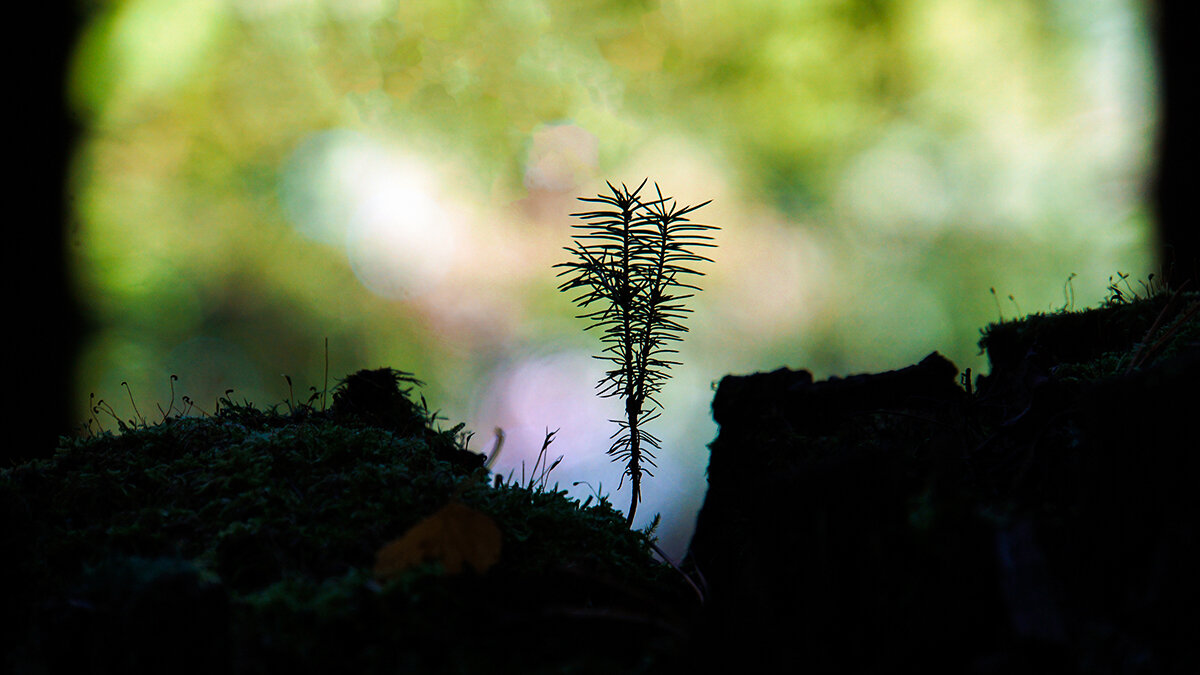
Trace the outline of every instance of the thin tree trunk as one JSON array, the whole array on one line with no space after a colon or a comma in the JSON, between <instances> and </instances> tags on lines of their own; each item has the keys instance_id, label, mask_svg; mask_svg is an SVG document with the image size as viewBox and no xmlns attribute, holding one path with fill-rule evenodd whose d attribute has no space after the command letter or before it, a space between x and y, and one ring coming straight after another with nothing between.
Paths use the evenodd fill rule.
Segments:
<instances>
[{"instance_id":1,"label":"thin tree trunk","mask_svg":"<svg viewBox=\"0 0 1200 675\"><path fill-rule=\"evenodd\" d=\"M1157 220L1157 244L1159 259L1166 281L1176 288L1189 281L1192 290L1200 289L1200 228L1192 202L1196 185L1195 150L1196 134L1192 106L1187 100L1196 83L1195 21L1189 19L1195 3L1181 0L1157 0L1152 6L1160 82L1160 121L1158 143L1158 163L1153 185L1153 206Z\"/></svg>"}]
</instances>

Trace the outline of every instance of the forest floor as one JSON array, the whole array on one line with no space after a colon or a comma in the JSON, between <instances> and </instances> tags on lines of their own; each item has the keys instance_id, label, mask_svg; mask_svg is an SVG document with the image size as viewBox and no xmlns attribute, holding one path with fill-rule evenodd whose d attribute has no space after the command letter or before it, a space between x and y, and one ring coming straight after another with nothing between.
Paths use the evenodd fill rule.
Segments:
<instances>
[{"instance_id":1,"label":"forest floor","mask_svg":"<svg viewBox=\"0 0 1200 675\"><path fill-rule=\"evenodd\" d=\"M308 404L265 410L226 400L214 415L123 421L119 432L62 440L54 456L0 471L1 577L8 581L0 640L6 673L258 672L639 672L686 635L688 611L699 603L679 573L653 557L649 532L632 531L606 499L575 501L551 484L546 454L523 483L488 475L483 456L469 451L461 426L441 431L405 373L384 370L356 372L337 389L328 411Z\"/></svg>"},{"instance_id":2,"label":"forest floor","mask_svg":"<svg viewBox=\"0 0 1200 675\"><path fill-rule=\"evenodd\" d=\"M0 654L6 673L262 672L660 672L697 668L696 655L735 645L716 635L699 576L688 566L689 577L654 557L652 531L632 531L604 496L579 502L550 484L546 456L522 484L488 474L484 456L469 451L461 425L442 431L407 373L387 369L354 373L334 391L332 405L289 402L266 410L224 399L214 415L163 414L119 422L120 430L62 439L53 457L0 470L0 576L7 585L0 622ZM1038 554L1054 583L1054 603L992 561L1007 636L1063 643L1074 672L1171 672L1190 624L1166 620L1196 597L1192 547L1196 538L1195 379L1200 358L1200 293L1115 295L1101 308L1040 314L987 326L980 343L992 363L988 376L959 378L964 406L954 408L972 442L920 469L937 469L940 488L918 483L897 522L926 539L962 514L974 523L989 519L1015 551ZM785 599L796 569L784 566L754 583ZM821 453L861 443L869 428L856 423L856 436L820 437ZM1023 539L1027 525L1039 532L1036 549ZM879 426L889 443L911 436ZM799 435L782 450L816 446ZM778 530L778 513L757 514ZM1031 620L1013 602L1041 612Z\"/></svg>"}]
</instances>

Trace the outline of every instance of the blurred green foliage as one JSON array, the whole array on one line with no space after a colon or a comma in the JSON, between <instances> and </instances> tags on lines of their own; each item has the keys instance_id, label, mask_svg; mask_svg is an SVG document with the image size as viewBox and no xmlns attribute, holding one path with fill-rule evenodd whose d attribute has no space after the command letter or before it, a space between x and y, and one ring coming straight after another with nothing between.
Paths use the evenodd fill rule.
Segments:
<instances>
[{"instance_id":1,"label":"blurred green foliage","mask_svg":"<svg viewBox=\"0 0 1200 675\"><path fill-rule=\"evenodd\" d=\"M724 227L722 263L712 271L684 361L698 369L681 387L787 363L823 375L903 366L935 348L978 371L977 328L996 318L988 287L1034 311L1055 304L1072 272L1081 306L1103 297L1104 280L1116 270L1141 274L1151 263L1142 190L1151 159L1154 83L1142 4L1127 0L960 0L652 1L129 0L94 4L69 77L70 94L85 131L74 165L76 283L97 330L78 364L79 419L85 419L89 391L115 400L125 380L143 400L166 401L170 373L197 402L211 401L231 387L235 398L280 399L289 373L301 388L321 384L327 336L332 373L386 365L422 373L451 417L472 420L500 368L532 350L588 349L555 290L550 266L567 238L572 195L594 193L605 176L633 182L652 174L684 202L715 196L708 218ZM699 447L711 437L702 402L686 423Z\"/></svg>"}]
</instances>

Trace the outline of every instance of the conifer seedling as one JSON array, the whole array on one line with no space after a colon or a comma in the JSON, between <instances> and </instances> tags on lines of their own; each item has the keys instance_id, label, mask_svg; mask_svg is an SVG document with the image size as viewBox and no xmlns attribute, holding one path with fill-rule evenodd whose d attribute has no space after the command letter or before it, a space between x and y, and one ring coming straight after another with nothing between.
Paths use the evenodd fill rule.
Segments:
<instances>
[{"instance_id":1,"label":"conifer seedling","mask_svg":"<svg viewBox=\"0 0 1200 675\"><path fill-rule=\"evenodd\" d=\"M624 399L624 418L611 421L619 425L607 454L624 465L621 484L626 476L630 478L632 491L627 521L631 525L641 496L642 473L653 476L654 452L661 449L660 440L646 430L646 424L659 416L662 407L656 399L678 352L672 347L688 330L682 322L691 311L683 303L701 288L689 282L690 278L703 275L691 265L712 261L695 250L715 246L707 233L717 227L689 222L688 215L709 203L679 207L655 185L656 198L644 200L640 195L648 179L634 190L608 183L611 194L579 199L596 205L595 209L571 214L584 222L575 224L574 246L566 247L572 259L554 266L565 279L558 288L564 292L582 291L573 301L585 312L577 317L589 321L585 330L598 329L603 348L597 358L612 364L597 384L598 396Z\"/></svg>"}]
</instances>

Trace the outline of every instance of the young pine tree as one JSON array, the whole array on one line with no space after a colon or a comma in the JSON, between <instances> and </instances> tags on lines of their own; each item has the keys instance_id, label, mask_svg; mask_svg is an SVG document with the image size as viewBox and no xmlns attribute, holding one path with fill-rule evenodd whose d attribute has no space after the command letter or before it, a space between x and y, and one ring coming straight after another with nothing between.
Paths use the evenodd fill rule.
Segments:
<instances>
[{"instance_id":1,"label":"young pine tree","mask_svg":"<svg viewBox=\"0 0 1200 675\"><path fill-rule=\"evenodd\" d=\"M584 330L598 329L603 348L597 357L612 364L597 385L599 396L624 399L624 417L615 421L619 428L607 453L624 466L621 484L627 475L631 481L632 495L626 522L632 524L641 495L642 474L653 475L645 466L654 466L654 451L660 449L660 441L644 427L660 415L661 406L655 397L669 376L667 370L680 363L670 359L679 352L671 347L688 331L682 322L690 310L682 303L700 289L687 280L701 274L690 267L696 262L712 262L694 250L715 245L706 233L716 226L692 223L686 216L709 203L679 207L655 185L656 198L643 201L640 195L646 180L633 191L623 184L619 189L608 183L611 194L579 199L598 206L593 210L570 214L585 221L575 225L574 246L565 248L573 259L557 265L564 280L558 290L583 292L572 300L586 312L578 316L590 322Z\"/></svg>"}]
</instances>

